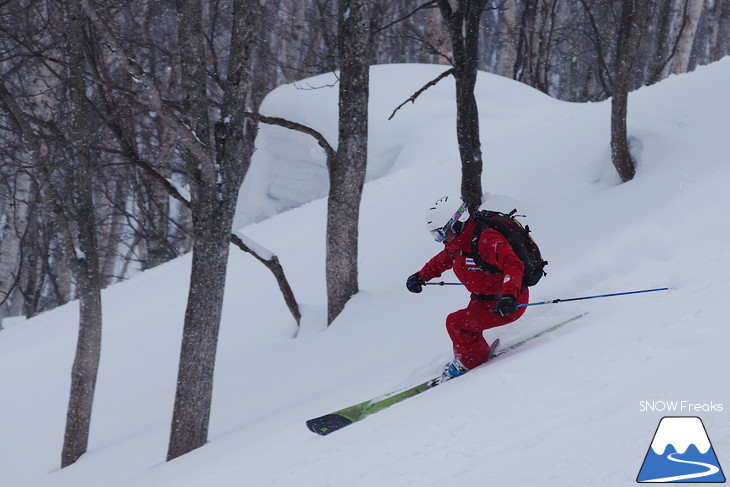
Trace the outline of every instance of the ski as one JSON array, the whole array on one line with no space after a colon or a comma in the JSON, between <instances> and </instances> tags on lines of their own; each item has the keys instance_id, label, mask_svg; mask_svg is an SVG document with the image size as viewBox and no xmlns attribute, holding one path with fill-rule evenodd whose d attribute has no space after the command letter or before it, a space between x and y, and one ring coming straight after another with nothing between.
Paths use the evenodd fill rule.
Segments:
<instances>
[{"instance_id":1,"label":"ski","mask_svg":"<svg viewBox=\"0 0 730 487\"><path fill-rule=\"evenodd\" d=\"M496 357L500 356L522 346L527 343L543 336L557 330L562 327L583 317L589 313L586 312L560 322L529 337L523 340L501 350L497 351L494 355Z\"/></svg>"},{"instance_id":2,"label":"ski","mask_svg":"<svg viewBox=\"0 0 730 487\"><path fill-rule=\"evenodd\" d=\"M415 386L406 389L393 392L378 397L334 412L305 422L309 430L317 434L324 436L363 419L368 416L435 387L443 382L440 375ZM554 331L585 316L586 312L563 321L510 346L499 350L499 338L492 345L493 352L487 363L493 358L503 355L527 343Z\"/></svg>"}]
</instances>

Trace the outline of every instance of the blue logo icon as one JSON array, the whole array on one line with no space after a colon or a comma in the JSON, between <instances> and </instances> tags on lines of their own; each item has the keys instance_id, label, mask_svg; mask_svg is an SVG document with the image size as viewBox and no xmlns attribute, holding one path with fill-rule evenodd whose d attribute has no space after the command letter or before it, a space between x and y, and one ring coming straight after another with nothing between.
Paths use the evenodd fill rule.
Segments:
<instances>
[{"instance_id":1,"label":"blue logo icon","mask_svg":"<svg viewBox=\"0 0 730 487\"><path fill-rule=\"evenodd\" d=\"M682 482L705 483L722 483L726 480L701 419L697 417L664 417L660 421L637 478L638 483L659 483Z\"/></svg>"}]
</instances>

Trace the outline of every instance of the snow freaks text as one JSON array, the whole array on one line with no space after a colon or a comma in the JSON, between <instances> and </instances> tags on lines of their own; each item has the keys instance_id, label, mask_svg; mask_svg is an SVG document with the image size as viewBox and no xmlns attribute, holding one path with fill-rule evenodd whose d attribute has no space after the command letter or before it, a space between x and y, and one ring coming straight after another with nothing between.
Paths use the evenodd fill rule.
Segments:
<instances>
[{"instance_id":1,"label":"snow freaks text","mask_svg":"<svg viewBox=\"0 0 730 487\"><path fill-rule=\"evenodd\" d=\"M683 400L672 400L668 401L662 400L657 400L647 401L643 400L639 402L639 412L664 412L684 414L690 414L704 412L722 412L724 408L723 404L712 401L708 403L699 403Z\"/></svg>"}]
</instances>

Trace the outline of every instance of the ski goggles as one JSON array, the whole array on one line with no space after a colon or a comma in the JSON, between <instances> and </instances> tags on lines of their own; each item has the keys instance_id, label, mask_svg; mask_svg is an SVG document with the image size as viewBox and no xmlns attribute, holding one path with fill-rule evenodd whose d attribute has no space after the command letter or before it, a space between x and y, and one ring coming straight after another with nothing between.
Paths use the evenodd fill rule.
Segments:
<instances>
[{"instance_id":1,"label":"ski goggles","mask_svg":"<svg viewBox=\"0 0 730 487\"><path fill-rule=\"evenodd\" d=\"M465 202L459 208L451 218L447 224L443 227L431 230L430 232L433 238L439 243L443 242L446 238L447 232L451 231L456 234L460 233L461 227L457 229L455 228L456 224L462 216L466 213L467 209Z\"/></svg>"},{"instance_id":2,"label":"ski goggles","mask_svg":"<svg viewBox=\"0 0 730 487\"><path fill-rule=\"evenodd\" d=\"M440 243L444 241L446 237L446 232L449 231L444 228L446 227L442 227L440 228L434 229L430 231L430 233L436 242Z\"/></svg>"}]
</instances>

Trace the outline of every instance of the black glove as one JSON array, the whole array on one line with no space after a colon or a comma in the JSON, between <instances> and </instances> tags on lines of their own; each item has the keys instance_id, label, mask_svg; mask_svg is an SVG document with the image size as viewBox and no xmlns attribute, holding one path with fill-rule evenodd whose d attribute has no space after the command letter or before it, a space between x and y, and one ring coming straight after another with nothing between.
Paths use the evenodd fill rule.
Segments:
<instances>
[{"instance_id":1,"label":"black glove","mask_svg":"<svg viewBox=\"0 0 730 487\"><path fill-rule=\"evenodd\" d=\"M408 277L406 282L406 286L409 291L413 293L421 293L424 282L420 277L418 273L414 273L414 274Z\"/></svg>"},{"instance_id":2,"label":"black glove","mask_svg":"<svg viewBox=\"0 0 730 487\"><path fill-rule=\"evenodd\" d=\"M495 309L496 313L503 317L515 313L517 310L517 303L515 297L511 295L502 295L497 301L495 305Z\"/></svg>"}]
</instances>

